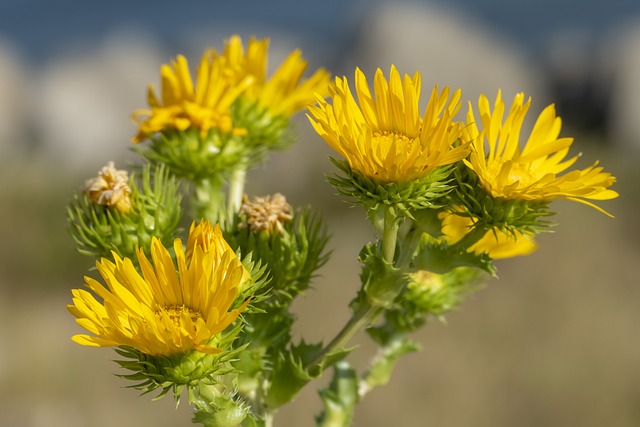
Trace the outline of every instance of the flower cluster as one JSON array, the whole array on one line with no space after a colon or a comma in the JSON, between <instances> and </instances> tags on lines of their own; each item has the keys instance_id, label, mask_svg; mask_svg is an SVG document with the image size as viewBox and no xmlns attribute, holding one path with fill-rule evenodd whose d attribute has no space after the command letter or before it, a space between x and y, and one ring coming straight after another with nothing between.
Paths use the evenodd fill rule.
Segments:
<instances>
[{"instance_id":1,"label":"flower cluster","mask_svg":"<svg viewBox=\"0 0 640 427\"><path fill-rule=\"evenodd\" d=\"M519 137L531 101L517 93L508 112L499 90L492 107L484 94L476 107L470 102L465 121L457 119L463 104L461 90L433 87L421 112L421 74L403 75L392 64L388 77L378 68L371 85L360 68L355 70L355 91L351 90L347 76L330 81L328 72L320 68L304 79L307 63L296 49L267 77L268 39L250 38L245 48L239 36L230 37L221 51L206 49L193 77L187 59L181 55L161 68L161 88L147 87L147 107L131 115L138 128L132 143L146 163L131 174L110 162L75 195L67 210L69 229L81 252L94 258L98 278L85 276L86 289L74 289L68 309L85 332L72 336L75 342L90 347L114 347L122 359L117 362L141 391L172 392L178 402L185 389L197 423L212 427L269 426L276 411L328 368L334 368L334 378L320 394L325 411L317 418L318 426L350 425L355 405L373 388L387 383L400 357L420 347L407 337L433 316L442 317L497 272L493 260L529 254L537 249L536 234L551 228L549 204L556 199L575 201L609 214L595 203L615 198L614 177L596 163L584 169L571 169L578 156L567 158L573 139L560 136L561 123L552 105L543 110L522 146ZM363 206L378 235L359 252L361 287L351 303L352 317L330 342L294 342L295 317L291 310L294 299L308 290L319 268L329 260L326 248L329 236L321 216L309 208L293 208L281 193L249 198L244 192L248 169L265 159L268 152L288 147L293 141L291 116L305 108L312 127L341 158L331 159L339 171L327 179L337 191ZM380 349L365 372L359 373L347 363L350 338L363 328ZM183 245L183 193L192 222Z\"/></svg>"},{"instance_id":2,"label":"flower cluster","mask_svg":"<svg viewBox=\"0 0 640 427\"><path fill-rule=\"evenodd\" d=\"M590 200L600 201L617 197L617 193L609 188L616 180L596 163L584 169L566 171L578 157L565 158L574 139L559 137L561 123L552 104L540 114L524 146L520 146L521 128L531 100L524 102L524 93L517 94L508 113L499 90L492 110L486 96L481 96L478 103L478 119L470 102L466 122L457 121L455 117L460 108L461 91L456 89L450 97L448 87L439 92L434 86L423 115L418 109L421 84L420 74L402 76L393 65L387 80L379 68L376 72L372 90L360 69L355 72L355 98L349 87L347 78L337 78L330 94L330 103L318 97L318 106L308 106L310 122L317 132L346 161L334 161L342 175L329 178L339 192L352 197L372 213L381 208L390 212L395 221L412 220L412 228L422 229L431 236L430 245L445 245L465 250L461 253L466 257L468 251L496 258L527 254L535 250L534 233L548 228L549 202L558 199L577 201L609 214ZM409 253L402 260L409 262L414 253ZM395 253L394 245L387 253Z\"/></svg>"}]
</instances>

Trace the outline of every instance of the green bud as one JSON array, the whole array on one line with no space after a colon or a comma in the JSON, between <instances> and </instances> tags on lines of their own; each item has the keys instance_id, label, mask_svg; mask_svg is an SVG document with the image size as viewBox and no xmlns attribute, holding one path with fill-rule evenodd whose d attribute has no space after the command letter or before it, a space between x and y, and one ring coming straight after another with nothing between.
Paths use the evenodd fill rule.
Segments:
<instances>
[{"instance_id":1,"label":"green bud","mask_svg":"<svg viewBox=\"0 0 640 427\"><path fill-rule=\"evenodd\" d=\"M250 407L236 396L223 388L205 384L199 384L189 389L189 400L195 407L193 422L202 424L206 427L237 427L244 421L251 411Z\"/></svg>"},{"instance_id":2,"label":"green bud","mask_svg":"<svg viewBox=\"0 0 640 427\"><path fill-rule=\"evenodd\" d=\"M294 213L282 195L277 195L258 198L249 201L246 197L240 210L239 217L234 228L225 235L229 244L244 254L252 253L252 257L267 267L270 280L270 296L260 306L268 312L289 306L294 298L308 288L316 270L326 263L329 255L324 251L329 238L326 229L320 215L308 209L297 209Z\"/></svg>"},{"instance_id":3,"label":"green bud","mask_svg":"<svg viewBox=\"0 0 640 427\"><path fill-rule=\"evenodd\" d=\"M96 202L101 197L93 193L76 194L67 209L67 219L69 230L78 247L79 252L96 258L110 257L112 250L122 257L136 259L135 252L136 247L149 247L153 236L159 238L166 247L171 247L181 215L179 187L174 177L162 166L152 167L148 165L142 168L140 183L136 180L135 174L130 177L127 187L130 191L129 196L129 208L125 210L117 209L117 204L107 205Z\"/></svg>"},{"instance_id":4,"label":"green bud","mask_svg":"<svg viewBox=\"0 0 640 427\"><path fill-rule=\"evenodd\" d=\"M384 312L385 320L382 325L368 329L367 332L375 342L384 347L393 347L392 343L398 338L398 334L405 334L415 331L427 321L429 316L441 317L458 306L469 293L479 289L489 275L475 268L459 267L446 274L438 274L426 271L418 271L407 276L409 282L397 299L395 306Z\"/></svg>"}]
</instances>

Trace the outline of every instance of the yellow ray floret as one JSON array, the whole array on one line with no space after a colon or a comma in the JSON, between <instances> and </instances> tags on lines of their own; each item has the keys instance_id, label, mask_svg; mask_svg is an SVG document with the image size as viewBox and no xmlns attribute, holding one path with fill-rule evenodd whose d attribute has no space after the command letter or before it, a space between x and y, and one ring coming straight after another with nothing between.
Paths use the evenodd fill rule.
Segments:
<instances>
[{"instance_id":1,"label":"yellow ray floret","mask_svg":"<svg viewBox=\"0 0 640 427\"><path fill-rule=\"evenodd\" d=\"M424 114L419 112L419 100L421 88L421 76L417 72L413 77L402 75L392 65L388 82L379 68L375 74L372 94L366 78L360 69L355 70L355 86L358 103L352 94L346 77L335 79L335 84L330 90L331 104L321 98L317 98L318 106L309 106L309 118L316 132L335 150L347 160L351 168L378 182L407 182L421 178L436 168L454 163L466 157L468 153L467 144L459 144L462 125L452 121L459 110L461 93L458 89L450 96L448 86L439 93L436 85L433 89Z\"/></svg>"},{"instance_id":2,"label":"yellow ray floret","mask_svg":"<svg viewBox=\"0 0 640 427\"><path fill-rule=\"evenodd\" d=\"M245 269L232 250L222 240L221 231L217 227L208 249L201 245L194 245L188 260L180 239L174 240L175 264L168 251L158 239L154 238L151 245L151 262L140 248L137 254L142 274L138 272L130 258L123 259L114 254L114 262L104 258L95 264L106 285L85 276L86 286L100 298L101 302L89 291L78 289L73 290L73 304L67 308L77 319L78 324L94 335L79 334L73 337L74 342L89 346L130 346L145 354L167 356L184 353L194 350L214 354L222 351L214 347L215 337L234 322L247 303L236 309L229 310L245 278Z\"/></svg>"},{"instance_id":3,"label":"yellow ray floret","mask_svg":"<svg viewBox=\"0 0 640 427\"><path fill-rule=\"evenodd\" d=\"M330 74L322 68L317 70L307 79L302 81L303 75L308 65L299 50L293 50L268 80L267 78L267 65L269 43L268 39L258 40L254 37L250 38L246 51L239 36L235 35L226 41L223 55L237 79L254 78L254 84L243 94L243 98L253 101L257 101L260 106L267 109L273 116L282 115L289 117L315 101L315 94L326 95Z\"/></svg>"},{"instance_id":4,"label":"yellow ray floret","mask_svg":"<svg viewBox=\"0 0 640 427\"><path fill-rule=\"evenodd\" d=\"M227 60L221 57L212 50L208 50L202 56L194 85L186 58L180 54L171 65L164 64L161 68L161 99L156 96L153 85L149 85L147 99L149 109L135 110L131 117L139 128L132 142L140 142L157 132L168 130L183 131L191 127L199 129L202 135L206 135L212 127L224 132L243 133L242 129L234 129L231 117L231 106L241 93L253 84L253 76L248 75L238 78L229 73Z\"/></svg>"},{"instance_id":5,"label":"yellow ray floret","mask_svg":"<svg viewBox=\"0 0 640 427\"><path fill-rule=\"evenodd\" d=\"M200 247L203 252L214 252L214 258L220 258L226 253L234 251L224 238L221 230L219 226L213 226L209 221L201 221L198 225L194 220L191 225L187 241L185 253L187 263L190 262L196 247ZM250 273L243 265L243 273L242 282L238 290L242 292L250 277Z\"/></svg>"},{"instance_id":6,"label":"yellow ray floret","mask_svg":"<svg viewBox=\"0 0 640 427\"><path fill-rule=\"evenodd\" d=\"M477 254L485 253L494 259L500 259L518 256L527 255L533 252L538 248L532 234L527 234L517 231L507 234L497 229L487 231L484 236L470 247L468 250ZM462 216L449 212L444 212L438 215L442 222L442 232L444 235L443 239L449 244L454 244L463 238L471 229L473 222L470 218Z\"/></svg>"},{"instance_id":7,"label":"yellow ray floret","mask_svg":"<svg viewBox=\"0 0 640 427\"><path fill-rule=\"evenodd\" d=\"M618 193L608 188L617 180L609 173L604 172L596 161L592 166L563 173L577 160L577 156L567 159L566 158L574 138L558 138L561 128L561 120L556 114L554 105L547 106L539 116L523 148L519 144L522 124L530 105L531 100L524 101L524 94L520 93L516 95L510 110L504 119L505 107L499 91L492 111L488 100L483 94L478 102L479 118L475 117L471 104L467 117L467 125L464 130L465 138L472 141L472 153L465 163L476 172L485 190L495 197L526 200L549 201L556 199L567 199L588 205L608 215L604 210L587 200L607 200L617 197Z\"/></svg>"}]
</instances>

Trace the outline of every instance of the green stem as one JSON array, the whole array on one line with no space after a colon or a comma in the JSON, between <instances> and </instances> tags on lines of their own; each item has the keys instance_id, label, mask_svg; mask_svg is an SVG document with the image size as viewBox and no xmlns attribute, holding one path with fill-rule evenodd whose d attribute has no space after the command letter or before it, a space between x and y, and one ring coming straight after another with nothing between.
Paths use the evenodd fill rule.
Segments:
<instances>
[{"instance_id":1,"label":"green stem","mask_svg":"<svg viewBox=\"0 0 640 427\"><path fill-rule=\"evenodd\" d=\"M384 216L384 225L382 239L382 253L383 259L392 265L394 260L398 230L399 226L396 216L392 211L392 209L386 209Z\"/></svg>"},{"instance_id":2,"label":"green stem","mask_svg":"<svg viewBox=\"0 0 640 427\"><path fill-rule=\"evenodd\" d=\"M361 378L359 382L358 393L360 400L364 398L373 388L385 385L389 381L397 363L401 357L409 353L418 351L420 346L407 338L401 333L394 333L385 344L381 346L375 358L370 362L370 366L368 370Z\"/></svg>"},{"instance_id":3,"label":"green stem","mask_svg":"<svg viewBox=\"0 0 640 427\"><path fill-rule=\"evenodd\" d=\"M372 319L376 317L380 310L380 309L365 302L360 307L360 309L356 312L342 329L324 349L309 363L304 367L307 369L320 365L329 354L336 350L343 348L351 339L356 333L368 325Z\"/></svg>"},{"instance_id":4,"label":"green stem","mask_svg":"<svg viewBox=\"0 0 640 427\"><path fill-rule=\"evenodd\" d=\"M215 224L224 220L225 213L224 209L225 205L223 186L223 182L215 179L204 179L195 183L194 195L194 207L196 218L200 218L205 219Z\"/></svg>"},{"instance_id":5,"label":"green stem","mask_svg":"<svg viewBox=\"0 0 640 427\"><path fill-rule=\"evenodd\" d=\"M358 309L343 328L323 350L309 363L304 367L307 369L314 367L322 363L326 357L334 351L343 348L357 332L369 325L372 320L381 312L382 308L373 306L364 298ZM399 223L395 215L391 209L386 209L384 216L384 223L382 239L381 243L382 247L382 256L385 261L392 265L394 260Z\"/></svg>"},{"instance_id":6,"label":"green stem","mask_svg":"<svg viewBox=\"0 0 640 427\"><path fill-rule=\"evenodd\" d=\"M229 184L228 193L228 204L227 208L228 218L231 219L239 210L241 206L243 197L246 178L246 169L243 165L233 171Z\"/></svg>"},{"instance_id":7,"label":"green stem","mask_svg":"<svg viewBox=\"0 0 640 427\"><path fill-rule=\"evenodd\" d=\"M264 414L264 427L271 427L273 426L274 418L274 414L269 412L269 413Z\"/></svg>"}]
</instances>

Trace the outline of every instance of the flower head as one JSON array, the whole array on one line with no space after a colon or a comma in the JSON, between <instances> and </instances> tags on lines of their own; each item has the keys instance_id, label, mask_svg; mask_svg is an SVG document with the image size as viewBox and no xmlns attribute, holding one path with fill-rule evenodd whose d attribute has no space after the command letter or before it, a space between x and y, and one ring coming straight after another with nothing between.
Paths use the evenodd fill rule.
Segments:
<instances>
[{"instance_id":1,"label":"flower head","mask_svg":"<svg viewBox=\"0 0 640 427\"><path fill-rule=\"evenodd\" d=\"M193 350L204 353L214 354L222 351L215 347L216 336L234 322L247 303L235 309L230 309L243 279L245 269L233 251L224 247L220 233L215 233L212 243L208 248L195 244L188 262L180 239L174 240L175 264L167 250L156 237L151 242L151 263L141 249L136 252L142 274L138 272L129 258L121 258L114 253L114 262L104 258L96 263L97 268L107 286L92 278L85 277L86 285L103 301L99 302L89 291L79 289L73 290L73 304L68 306L69 311L76 317L79 324L94 335L79 334L72 337L75 342L88 346L128 346L150 356L168 356L187 353ZM222 248L221 252L212 248Z\"/></svg>"},{"instance_id":2,"label":"flower head","mask_svg":"<svg viewBox=\"0 0 640 427\"><path fill-rule=\"evenodd\" d=\"M567 199L588 205L608 215L605 211L588 200L606 200L616 198L618 194L608 188L617 180L609 173L603 172L597 161L591 166L584 169L578 169L559 175L567 170L576 161L578 156L565 159L574 138L558 138L561 128L561 119L556 116L555 107L551 105L545 108L538 118L523 148L519 145L521 128L526 114L530 106L530 99L525 102L523 93L517 94L505 119L505 106L499 90L492 112L488 99L484 95L480 97L478 105L479 121L475 117L471 105L467 117L467 125L464 130L465 138L472 141L472 152L469 159L464 162L477 174L484 189L494 197L498 198L537 201L550 201L556 199ZM488 153L485 148L485 141L488 145Z\"/></svg>"},{"instance_id":3,"label":"flower head","mask_svg":"<svg viewBox=\"0 0 640 427\"><path fill-rule=\"evenodd\" d=\"M206 50L202 57L197 71L195 85L192 79L186 58L180 54L171 65L164 64L161 68L161 99L157 98L153 85L148 86L147 101L150 109L135 110L131 117L139 127L137 135L133 138L133 142L141 142L155 133L170 130L183 131L192 127L199 129L201 135L206 135L213 127L224 133L242 133L243 129L234 129L231 117L231 106L238 96L253 83L254 77L249 74L240 78L229 73L227 60L212 50Z\"/></svg>"},{"instance_id":4,"label":"flower head","mask_svg":"<svg viewBox=\"0 0 640 427\"><path fill-rule=\"evenodd\" d=\"M96 177L86 181L84 185L83 191L94 203L113 207L120 212L125 214L129 212L131 208L131 189L129 186L129 178L127 170L119 170L115 168L114 162L110 161L107 165L103 167Z\"/></svg>"},{"instance_id":5,"label":"flower head","mask_svg":"<svg viewBox=\"0 0 640 427\"><path fill-rule=\"evenodd\" d=\"M251 201L245 196L238 215L245 218L238 227L247 227L253 232L267 231L270 235L276 231L281 235L284 232L283 223L292 220L291 207L287 202L285 197L281 193L277 193L272 196L255 197Z\"/></svg>"},{"instance_id":6,"label":"flower head","mask_svg":"<svg viewBox=\"0 0 640 427\"><path fill-rule=\"evenodd\" d=\"M233 35L226 43L222 56L226 61L230 70L237 79L253 78L254 84L241 96L251 102L256 101L261 107L266 109L274 116L283 115L289 117L314 101L316 94L326 94L330 74L322 68L317 70L307 79L302 82L302 77L307 67L307 62L303 59L300 50L293 51L278 68L268 80L267 77L267 66L269 39L258 40L254 37L250 38L246 51L239 36Z\"/></svg>"},{"instance_id":7,"label":"flower head","mask_svg":"<svg viewBox=\"0 0 640 427\"><path fill-rule=\"evenodd\" d=\"M355 72L355 85L358 104L352 94L346 77L335 79L335 86L329 90L333 105L318 97L319 106L309 106L311 124L319 135L335 150L346 159L351 168L377 182L408 182L421 178L438 167L455 163L468 155L466 144L456 144L461 135L461 125L452 121L460 107L460 90L455 91L450 98L448 86L439 93L436 85L433 90L424 115L419 113L419 99L421 88L421 76L417 72L412 78L408 75L401 77L396 68L392 65L388 81L381 70L377 70L374 80L374 98L363 72L357 68Z\"/></svg>"}]
</instances>

